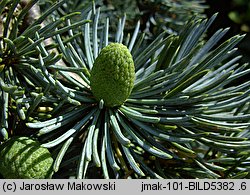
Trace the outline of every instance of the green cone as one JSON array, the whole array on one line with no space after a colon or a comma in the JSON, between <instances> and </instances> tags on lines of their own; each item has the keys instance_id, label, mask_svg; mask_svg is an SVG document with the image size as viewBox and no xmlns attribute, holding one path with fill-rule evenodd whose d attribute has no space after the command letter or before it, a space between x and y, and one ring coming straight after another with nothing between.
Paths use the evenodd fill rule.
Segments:
<instances>
[{"instance_id":1,"label":"green cone","mask_svg":"<svg viewBox=\"0 0 250 195\"><path fill-rule=\"evenodd\" d=\"M112 43L102 49L99 55L96 59L93 66L91 73L90 83L93 94L98 101L104 100L105 106L110 107L118 106L122 105L124 101L128 98L133 88L135 77L135 71L133 59L127 47L122 44L118 43Z\"/></svg>"},{"instance_id":2,"label":"green cone","mask_svg":"<svg viewBox=\"0 0 250 195\"><path fill-rule=\"evenodd\" d=\"M51 178L52 174L52 170L53 160L50 153L47 148L41 147L40 143L29 138L25 137L13 137L2 145L0 147L0 172L4 178L9 179L29 179L33 178L36 179L40 179Z\"/></svg>"}]
</instances>

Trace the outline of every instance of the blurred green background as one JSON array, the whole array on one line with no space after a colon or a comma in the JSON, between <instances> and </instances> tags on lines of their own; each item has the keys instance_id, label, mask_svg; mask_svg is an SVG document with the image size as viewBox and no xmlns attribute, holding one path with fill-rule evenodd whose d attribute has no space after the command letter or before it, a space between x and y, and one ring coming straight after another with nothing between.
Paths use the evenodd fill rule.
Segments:
<instances>
[{"instance_id":1,"label":"blurred green background","mask_svg":"<svg viewBox=\"0 0 250 195\"><path fill-rule=\"evenodd\" d=\"M246 36L239 46L239 52L243 54L244 56L243 61L246 62L250 62L250 1L248 0L207 0L206 3L209 7L210 8L205 10L206 15L209 17L215 13L215 11L219 13L218 17L216 21L213 25L209 32L214 33L217 29L222 28L230 27L230 30L225 39L230 37L236 34L246 34Z\"/></svg>"}]
</instances>

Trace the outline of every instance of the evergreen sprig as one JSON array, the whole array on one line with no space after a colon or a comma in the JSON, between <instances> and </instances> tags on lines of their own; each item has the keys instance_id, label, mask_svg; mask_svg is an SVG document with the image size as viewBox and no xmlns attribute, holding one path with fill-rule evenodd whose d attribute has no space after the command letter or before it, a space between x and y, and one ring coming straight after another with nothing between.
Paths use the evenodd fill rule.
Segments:
<instances>
[{"instance_id":1,"label":"evergreen sprig","mask_svg":"<svg viewBox=\"0 0 250 195\"><path fill-rule=\"evenodd\" d=\"M0 38L0 75L1 89L0 93L1 97L1 105L4 107L1 110L1 133L6 140L8 137L8 130L15 131L18 121L23 120L32 120L33 117L38 118L37 116L44 114L37 112L38 105L46 99L50 99L50 95L47 96L47 90L53 85L49 86L49 80L44 79L47 75L52 81L52 77L42 66L44 65L42 54L47 57L43 59L48 63L55 63L60 60L61 55L57 55L55 51L44 48L52 45L51 40L55 36L71 29L76 28L90 21L84 20L70 25L65 21L80 13L72 13L60 18L56 18L49 23L52 13L65 3L65 0L60 1L51 7L25 29L21 31L21 26L25 21L25 17L36 3L39 1L37 0L29 1L22 9L20 0L16 0L14 1L1 1L0 6L1 7L0 14L3 20L3 22L0 27L3 30ZM52 103L54 100L52 97Z\"/></svg>"},{"instance_id":2,"label":"evergreen sprig","mask_svg":"<svg viewBox=\"0 0 250 195\"><path fill-rule=\"evenodd\" d=\"M54 168L60 176L60 169L69 171L70 176L74 170L73 165L77 161L76 178L87 178L91 176L91 166L102 167L101 175L105 178L135 177L170 178L210 178L239 177L247 173L248 167L239 170L223 166L223 163L213 163L213 157L226 158L236 155L245 160L245 155L249 150L249 136L246 136L249 125L249 113L244 110L249 101L249 82L242 83L238 86L232 86L228 84L249 72L249 65L238 65L239 56L234 56L236 44L242 40L244 36L237 35L218 46L220 40L229 29L220 29L209 39L205 42L203 37L210 25L214 22L216 15L208 20L194 20L186 24L183 31L178 35L168 35L165 31L157 37L149 46L143 48L144 34L139 31L139 22L132 36L125 36L124 31L125 18L121 19L117 27L117 32L113 35L109 33L109 18L103 23L99 23L100 9L93 6L93 10L89 11L85 18L94 21L85 25L81 34L70 42L63 44L63 36L57 35L58 48L64 55L65 63L70 67L61 69L59 63L55 68L65 81L63 85L68 89L68 94L73 93L81 105L70 105L62 103L56 108L58 117L43 122L27 123L29 128L39 128L38 135L42 137L44 147L55 148L59 151ZM113 108L105 107L104 101L97 102L92 95L89 85L89 79L94 61L103 47L107 46L111 42L122 43L128 47L134 59L136 72L136 78L134 88L130 96L122 106ZM73 75L68 75L72 68L83 69L76 74L83 80L76 80ZM73 144L79 144L82 142L79 156L72 156L72 150L77 150ZM228 173L229 168L233 170Z\"/></svg>"},{"instance_id":3,"label":"evergreen sprig","mask_svg":"<svg viewBox=\"0 0 250 195\"><path fill-rule=\"evenodd\" d=\"M249 108L249 80L232 86L232 82L239 79L250 72L248 64L239 64L240 56L236 55L236 45L243 39L245 35L237 35L220 44L221 39L229 29L220 29L212 36L205 41L205 34L216 18L216 14L209 19L193 19L184 25L180 33L170 35L166 32L162 32L149 45L144 32L140 32L140 22L136 25L132 34L126 34L125 29L126 17L120 19L115 33L109 30L114 20L102 15L101 9L94 4L86 8L82 14L83 18L76 22L71 19L72 14L58 18L52 12L57 10L64 1L55 4L20 35L14 30L5 30L4 36L1 40L0 57L2 70L0 74L1 82L1 101L3 106L1 123L2 127L1 133L7 138L7 133L16 130L8 126L8 116L11 109L19 112L19 119L25 120L29 135L40 141L43 147L49 148L55 158L54 169L54 178L172 178L249 178L249 149L250 145L249 136L250 115ZM113 42L120 43L127 46L133 57L136 77L133 89L129 97L121 106L113 107L107 107L103 100L97 101L91 92L90 81L91 73L95 60L103 48ZM49 23L43 26L44 19L53 15ZM44 40L51 38L52 43L46 45ZM11 5L15 8L18 1L14 1ZM7 59L16 59L8 63ZM71 30L80 26L77 30Z\"/></svg>"}]
</instances>

